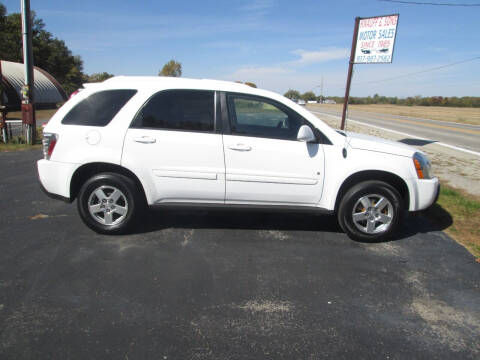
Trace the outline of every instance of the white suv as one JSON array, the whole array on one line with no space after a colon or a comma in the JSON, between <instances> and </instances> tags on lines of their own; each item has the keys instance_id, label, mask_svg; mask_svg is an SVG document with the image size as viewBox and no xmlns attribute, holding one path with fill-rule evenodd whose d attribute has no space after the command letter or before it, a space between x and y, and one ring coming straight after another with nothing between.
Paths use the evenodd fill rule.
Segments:
<instances>
[{"instance_id":1,"label":"white suv","mask_svg":"<svg viewBox=\"0 0 480 360\"><path fill-rule=\"evenodd\" d=\"M44 159L38 161L39 178L46 193L71 202L77 197L78 210L84 222L95 231L108 234L128 231L147 205L167 208L176 205L282 209L294 211L307 210L322 213L336 213L340 226L351 238L369 241L383 239L395 232L404 210L416 211L428 208L438 196L438 179L431 175L430 164L425 155L408 146L376 138L333 130L304 108L280 95L241 84L219 81L153 77L114 77L104 82L90 86L73 97L52 118L44 130Z\"/></svg>"}]
</instances>

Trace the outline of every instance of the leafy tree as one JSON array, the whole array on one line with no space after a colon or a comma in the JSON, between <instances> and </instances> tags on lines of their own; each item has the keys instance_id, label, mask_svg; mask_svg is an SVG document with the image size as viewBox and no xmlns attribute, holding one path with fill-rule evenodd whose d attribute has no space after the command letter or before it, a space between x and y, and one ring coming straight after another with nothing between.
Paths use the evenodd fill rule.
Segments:
<instances>
[{"instance_id":1,"label":"leafy tree","mask_svg":"<svg viewBox=\"0 0 480 360\"><path fill-rule=\"evenodd\" d=\"M42 19L36 18L35 13L32 11L32 41L34 65L39 67L48 72L59 82L68 94L80 87L84 79L83 68L83 62L79 56L74 56L65 44L65 42L55 37L49 32L45 30L45 25ZM6 15L6 7L0 4L0 59L15 62L23 62L21 20L20 13L14 13Z\"/></svg>"},{"instance_id":2,"label":"leafy tree","mask_svg":"<svg viewBox=\"0 0 480 360\"><path fill-rule=\"evenodd\" d=\"M301 98L306 101L315 101L317 98L315 94L311 91L308 91L301 95Z\"/></svg>"},{"instance_id":3,"label":"leafy tree","mask_svg":"<svg viewBox=\"0 0 480 360\"><path fill-rule=\"evenodd\" d=\"M292 100L295 100L300 99L301 95L300 92L297 91L292 89L290 89L283 95L286 97Z\"/></svg>"},{"instance_id":4,"label":"leafy tree","mask_svg":"<svg viewBox=\"0 0 480 360\"><path fill-rule=\"evenodd\" d=\"M159 73L159 76L177 77L181 77L182 73L182 67L181 63L176 61L172 59L164 65L162 69Z\"/></svg>"},{"instance_id":5,"label":"leafy tree","mask_svg":"<svg viewBox=\"0 0 480 360\"><path fill-rule=\"evenodd\" d=\"M101 72L103 73L95 73L90 75L86 75L84 80L86 81L84 82L91 82L89 83L96 82L102 82L114 76L115 75L105 72Z\"/></svg>"},{"instance_id":6,"label":"leafy tree","mask_svg":"<svg viewBox=\"0 0 480 360\"><path fill-rule=\"evenodd\" d=\"M235 82L235 83L244 84L254 88L257 88L256 84L252 82L243 82L238 80L236 81Z\"/></svg>"},{"instance_id":7,"label":"leafy tree","mask_svg":"<svg viewBox=\"0 0 480 360\"><path fill-rule=\"evenodd\" d=\"M371 96L365 97L350 97L349 104L391 104L407 106L435 106L458 107L473 107L475 108L480 107L480 97L444 97L440 96L424 97L418 95L401 99L397 97L388 97L375 94L372 98ZM343 98L338 98L337 103L341 102ZM337 99L337 97L329 97L332 99Z\"/></svg>"}]
</instances>

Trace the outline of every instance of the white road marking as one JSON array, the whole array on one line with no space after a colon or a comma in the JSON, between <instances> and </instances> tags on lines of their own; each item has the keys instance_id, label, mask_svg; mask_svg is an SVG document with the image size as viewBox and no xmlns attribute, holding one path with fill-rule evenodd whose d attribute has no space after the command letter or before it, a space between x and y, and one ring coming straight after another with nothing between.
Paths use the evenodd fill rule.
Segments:
<instances>
[{"instance_id":1,"label":"white road marking","mask_svg":"<svg viewBox=\"0 0 480 360\"><path fill-rule=\"evenodd\" d=\"M351 122L381 130L390 132L417 139L423 140L432 141L432 143L459 151L464 152L475 155L480 157L480 152L478 152L448 144L425 138L419 136L406 133L374 125L373 125L356 120L350 119L346 119ZM337 119L341 119L341 117L334 115L317 111L310 110L311 112L332 117Z\"/></svg>"}]
</instances>

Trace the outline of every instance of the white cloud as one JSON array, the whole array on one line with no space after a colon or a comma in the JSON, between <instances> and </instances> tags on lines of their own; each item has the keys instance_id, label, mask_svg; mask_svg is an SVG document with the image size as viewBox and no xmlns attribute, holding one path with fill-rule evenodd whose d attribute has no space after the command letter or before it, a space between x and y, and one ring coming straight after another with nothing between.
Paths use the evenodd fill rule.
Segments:
<instances>
[{"instance_id":1,"label":"white cloud","mask_svg":"<svg viewBox=\"0 0 480 360\"><path fill-rule=\"evenodd\" d=\"M280 75L285 74L293 72L286 68L278 66L277 67L273 67L250 67L240 68L231 74L232 77L238 76L242 77L243 76L262 76L269 75L267 76L276 75Z\"/></svg>"},{"instance_id":2,"label":"white cloud","mask_svg":"<svg viewBox=\"0 0 480 360\"><path fill-rule=\"evenodd\" d=\"M273 7L274 5L274 0L254 0L250 2L240 7L242 8L239 9L246 11L260 11L269 9Z\"/></svg>"},{"instance_id":3,"label":"white cloud","mask_svg":"<svg viewBox=\"0 0 480 360\"><path fill-rule=\"evenodd\" d=\"M458 67L439 70L411 76L400 77L390 81L384 80L404 74L409 74L426 69L422 65L356 65L352 83L351 96L372 96L376 93L387 96L407 97L416 95L429 96L439 95L444 96L479 96L478 76L471 77L475 72L476 63L468 63ZM230 74L220 77L226 80L252 81L259 87L277 92L282 94L289 89L294 89L303 92L313 90L318 96L320 93L320 84L323 76L323 85L324 95L333 96L343 96L345 89L347 66L343 72L341 69L325 68L314 70L286 64L279 64L271 67L253 66L239 68Z\"/></svg>"},{"instance_id":4,"label":"white cloud","mask_svg":"<svg viewBox=\"0 0 480 360\"><path fill-rule=\"evenodd\" d=\"M291 61L278 63L271 66L246 66L238 68L230 74L221 77L226 80L237 81L251 81L255 83L260 87L282 93L291 88L301 91L305 91L314 90L319 92L319 86L323 75L325 85L335 83L337 88L342 87L345 77L344 73L327 74L325 68L306 72L301 69L303 66L316 63L323 63L335 60L344 59L348 58L348 49L344 48L329 48L316 51L308 51L300 49L290 52L301 58Z\"/></svg>"},{"instance_id":5,"label":"white cloud","mask_svg":"<svg viewBox=\"0 0 480 360\"><path fill-rule=\"evenodd\" d=\"M308 51L300 49L291 52L294 54L300 56L300 59L294 61L293 63L300 65L305 65L315 63L320 63L327 62L333 60L344 59L348 58L349 49L345 48L330 48L325 50L313 51Z\"/></svg>"},{"instance_id":6,"label":"white cloud","mask_svg":"<svg viewBox=\"0 0 480 360\"><path fill-rule=\"evenodd\" d=\"M450 50L446 47L440 47L430 46L426 48L428 49L427 50L437 53L442 53L447 52Z\"/></svg>"},{"instance_id":7,"label":"white cloud","mask_svg":"<svg viewBox=\"0 0 480 360\"><path fill-rule=\"evenodd\" d=\"M314 89L317 93L319 89L315 87L321 82L321 74L311 73L299 73L294 67L282 66L274 66L270 67L245 67L237 69L233 73L223 76L223 79L231 81L250 81L255 83L261 88L277 92L282 94L289 89L296 89L302 91L302 92ZM329 77L330 81L335 77L331 77Z\"/></svg>"}]
</instances>

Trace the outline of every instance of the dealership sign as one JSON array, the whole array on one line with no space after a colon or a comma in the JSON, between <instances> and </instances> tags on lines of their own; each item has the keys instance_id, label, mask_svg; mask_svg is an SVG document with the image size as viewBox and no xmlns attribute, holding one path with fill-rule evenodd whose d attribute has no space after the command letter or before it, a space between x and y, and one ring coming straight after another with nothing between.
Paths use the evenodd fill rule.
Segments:
<instances>
[{"instance_id":1,"label":"dealership sign","mask_svg":"<svg viewBox=\"0 0 480 360\"><path fill-rule=\"evenodd\" d=\"M386 15L365 18L355 17L355 23L351 49L343 107L341 124L340 128L344 131L347 115L347 110L353 70L354 64L369 64L392 63L394 47L396 37L399 14Z\"/></svg>"},{"instance_id":2,"label":"dealership sign","mask_svg":"<svg viewBox=\"0 0 480 360\"><path fill-rule=\"evenodd\" d=\"M374 63L391 63L392 61L394 46L397 30L398 19L399 14L383 16L365 18L359 18L358 31L356 41L355 54L353 62L357 64Z\"/></svg>"}]
</instances>

